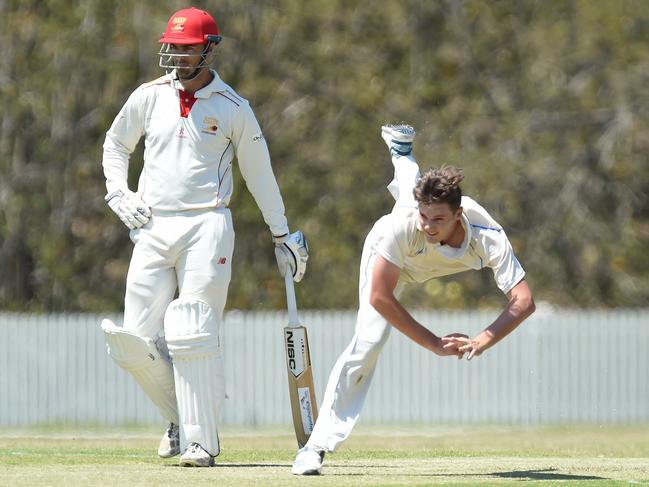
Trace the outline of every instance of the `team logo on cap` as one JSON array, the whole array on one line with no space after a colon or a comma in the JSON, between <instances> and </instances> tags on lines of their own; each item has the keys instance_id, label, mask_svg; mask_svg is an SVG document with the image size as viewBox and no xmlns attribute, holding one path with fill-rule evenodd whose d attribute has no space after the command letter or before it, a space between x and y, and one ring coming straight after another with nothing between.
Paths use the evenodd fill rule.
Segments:
<instances>
[{"instance_id":1,"label":"team logo on cap","mask_svg":"<svg viewBox=\"0 0 649 487\"><path fill-rule=\"evenodd\" d=\"M184 29L184 25L188 18L184 17L175 17L172 21L171 31L174 32L182 32Z\"/></svg>"},{"instance_id":2,"label":"team logo on cap","mask_svg":"<svg viewBox=\"0 0 649 487\"><path fill-rule=\"evenodd\" d=\"M216 118L210 117L205 117L203 121L203 127L201 131L206 134L215 135L218 129L218 122Z\"/></svg>"}]
</instances>

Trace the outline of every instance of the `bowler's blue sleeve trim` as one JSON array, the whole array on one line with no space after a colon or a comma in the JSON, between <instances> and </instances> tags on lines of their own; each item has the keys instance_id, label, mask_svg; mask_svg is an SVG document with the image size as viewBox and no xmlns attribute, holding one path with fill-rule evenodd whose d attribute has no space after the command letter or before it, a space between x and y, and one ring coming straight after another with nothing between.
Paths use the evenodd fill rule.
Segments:
<instances>
[{"instance_id":1,"label":"bowler's blue sleeve trim","mask_svg":"<svg viewBox=\"0 0 649 487\"><path fill-rule=\"evenodd\" d=\"M491 230L499 232L503 231L502 230L502 228L488 227L474 224L470 224L471 227L473 227L486 230Z\"/></svg>"}]
</instances>

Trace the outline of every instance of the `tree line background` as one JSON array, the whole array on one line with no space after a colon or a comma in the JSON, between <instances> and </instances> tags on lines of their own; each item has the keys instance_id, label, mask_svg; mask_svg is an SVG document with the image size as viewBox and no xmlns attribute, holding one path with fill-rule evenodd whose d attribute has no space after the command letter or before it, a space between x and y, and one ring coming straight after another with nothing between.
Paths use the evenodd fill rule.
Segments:
<instances>
[{"instance_id":1,"label":"tree line background","mask_svg":"<svg viewBox=\"0 0 649 487\"><path fill-rule=\"evenodd\" d=\"M302 229L312 251L306 277L296 288L303 308L351 308L356 307L358 266L364 238L375 220L391 209L391 197L385 188L393 170L379 130L383 122L409 121L418 131L414 152L422 167L454 164L465 169L464 192L481 202L506 229L538 301L573 307L632 307L649 305L649 2L642 0L498 0L385 0L225 0L192 2L213 14L224 36L214 65L222 78L250 101L264 130L292 230ZM140 83L159 77L157 41L172 11L190 5L180 1L93 0L0 0L0 310L121 311L125 279L132 247L124 227L104 203L105 189L101 161L104 134L127 97ZM236 169L237 178L232 207L237 237L227 309L272 309L285 307L283 283L276 270L269 232ZM408 289L405 299L410 306L444 308L501 306L503 301L489 270L441 279ZM131 186L134 190L142 162L142 148L131 157Z\"/></svg>"}]
</instances>

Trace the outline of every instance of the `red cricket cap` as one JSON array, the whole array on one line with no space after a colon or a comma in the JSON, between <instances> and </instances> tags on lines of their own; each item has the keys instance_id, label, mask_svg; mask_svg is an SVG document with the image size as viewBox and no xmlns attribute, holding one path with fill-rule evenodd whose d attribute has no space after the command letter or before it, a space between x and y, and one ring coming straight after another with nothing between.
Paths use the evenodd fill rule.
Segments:
<instances>
[{"instance_id":1,"label":"red cricket cap","mask_svg":"<svg viewBox=\"0 0 649 487\"><path fill-rule=\"evenodd\" d=\"M208 13L194 7L182 9L174 13L169 20L165 31L158 43L179 44L183 45L194 44L205 44L208 40L208 36L219 36L219 30L213 17Z\"/></svg>"}]
</instances>

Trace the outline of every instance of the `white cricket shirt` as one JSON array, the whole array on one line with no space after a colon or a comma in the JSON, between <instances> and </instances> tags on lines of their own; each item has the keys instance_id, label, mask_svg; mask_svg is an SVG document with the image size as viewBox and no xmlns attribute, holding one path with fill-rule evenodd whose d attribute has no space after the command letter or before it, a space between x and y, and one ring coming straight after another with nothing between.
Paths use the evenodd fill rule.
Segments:
<instances>
[{"instance_id":1,"label":"white cricket shirt","mask_svg":"<svg viewBox=\"0 0 649 487\"><path fill-rule=\"evenodd\" d=\"M419 212L417 208L403 208L381 218L376 225L379 236L375 244L375 249L381 256L401 269L399 281L408 283L423 282L433 278L457 273L472 269L478 270L487 267L492 269L497 286L503 293L507 293L525 277L525 272L515 256L511 245L503 229L489 214L486 210L471 198L464 196L461 201L463 213L461 222L465 231L465 238L460 248L456 248L427 242L422 230L419 229L418 218Z\"/></svg>"},{"instance_id":2,"label":"white cricket shirt","mask_svg":"<svg viewBox=\"0 0 649 487\"><path fill-rule=\"evenodd\" d=\"M153 210L172 211L228 206L233 192L232 161L236 155L241 173L273 235L281 235L288 232L283 201L272 169L267 145L255 116L247 101L240 96L212 70L213 80L193 95L181 101L182 87L172 73L142 85L133 92L117 116L106 135L102 162L108 192L126 188L129 158L141 137L145 137L144 165L138 182L138 193Z\"/></svg>"}]
</instances>

